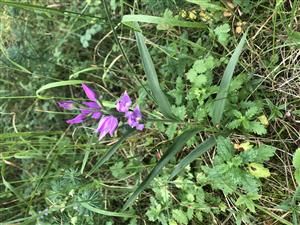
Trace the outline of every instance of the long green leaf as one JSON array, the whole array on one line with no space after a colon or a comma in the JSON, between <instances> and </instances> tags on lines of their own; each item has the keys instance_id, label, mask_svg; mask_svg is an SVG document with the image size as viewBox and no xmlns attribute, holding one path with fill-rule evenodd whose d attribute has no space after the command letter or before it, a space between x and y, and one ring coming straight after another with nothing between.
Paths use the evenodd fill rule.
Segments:
<instances>
[{"instance_id":1,"label":"long green leaf","mask_svg":"<svg viewBox=\"0 0 300 225\"><path fill-rule=\"evenodd\" d=\"M231 80L240 55L242 53L243 47L246 41L246 39L248 29L244 34L234 52L231 57L229 62L225 70L220 84L220 88L214 103L213 110L212 122L216 125L220 123L225 107L226 100Z\"/></svg>"},{"instance_id":2,"label":"long green leaf","mask_svg":"<svg viewBox=\"0 0 300 225\"><path fill-rule=\"evenodd\" d=\"M40 95L40 93L48 89L50 89L58 87L70 85L74 85L84 83L89 83L82 80L69 80L65 81L61 81L57 82L49 83L45 85L44 85L36 91L36 96L41 99L50 99L55 97L45 96Z\"/></svg>"},{"instance_id":3,"label":"long green leaf","mask_svg":"<svg viewBox=\"0 0 300 225\"><path fill-rule=\"evenodd\" d=\"M142 59L142 63L144 68L145 73L147 77L148 84L151 90L155 100L162 114L168 118L172 119L176 119L172 112L171 110L171 106L166 96L161 89L157 76L157 74L152 60L148 50L145 44L145 40L143 36L140 32L135 32L137 43L138 48L140 55Z\"/></svg>"},{"instance_id":4,"label":"long green leaf","mask_svg":"<svg viewBox=\"0 0 300 225\"><path fill-rule=\"evenodd\" d=\"M100 19L102 20L106 18L104 18L91 15L83 14L82 14L78 12L69 11L65 10L60 10L43 6L39 5L30 4L26 3L22 3L7 1L0 0L0 4L6 5L9 6L26 10L35 11L45 12L55 14L65 15L72 16L76 16L80 18L80 19L84 19L88 20L93 19Z\"/></svg>"},{"instance_id":5,"label":"long green leaf","mask_svg":"<svg viewBox=\"0 0 300 225\"><path fill-rule=\"evenodd\" d=\"M140 22L156 24L162 25L177 26L181 27L198 28L204 28L207 26L203 23L197 22L183 21L173 18L168 18L160 17L145 15L124 15L122 18L122 23L128 26L139 29L133 24L136 22Z\"/></svg>"},{"instance_id":6,"label":"long green leaf","mask_svg":"<svg viewBox=\"0 0 300 225\"><path fill-rule=\"evenodd\" d=\"M116 212L108 211L96 208L85 202L80 202L81 206L93 212L103 215L113 217L124 217L122 218L136 217L136 215L124 213L120 213Z\"/></svg>"},{"instance_id":7,"label":"long green leaf","mask_svg":"<svg viewBox=\"0 0 300 225\"><path fill-rule=\"evenodd\" d=\"M271 211L270 211L264 207L261 206L257 204L255 204L255 208L259 209L260 210L276 220L282 223L282 224L289 225L293 225L293 224L281 217Z\"/></svg>"},{"instance_id":8,"label":"long green leaf","mask_svg":"<svg viewBox=\"0 0 300 225\"><path fill-rule=\"evenodd\" d=\"M176 165L169 178L169 180L170 180L176 176L179 172L196 159L201 155L203 154L212 148L216 143L215 137L211 137L207 139L204 142L199 145L185 157L181 160L179 164Z\"/></svg>"},{"instance_id":9,"label":"long green leaf","mask_svg":"<svg viewBox=\"0 0 300 225\"><path fill-rule=\"evenodd\" d=\"M176 138L173 143L159 161L149 174L144 180L136 189L126 202L123 207L123 210L127 209L132 203L135 199L151 182L160 172L169 161L182 149L188 140L196 134L199 130L200 129L191 129L187 131L186 131Z\"/></svg>"},{"instance_id":10,"label":"long green leaf","mask_svg":"<svg viewBox=\"0 0 300 225\"><path fill-rule=\"evenodd\" d=\"M109 160L118 149L123 142L134 132L134 129L131 129L124 135L108 150L107 151L101 158L93 167L86 176L90 176L92 174L99 168L108 160Z\"/></svg>"}]
</instances>

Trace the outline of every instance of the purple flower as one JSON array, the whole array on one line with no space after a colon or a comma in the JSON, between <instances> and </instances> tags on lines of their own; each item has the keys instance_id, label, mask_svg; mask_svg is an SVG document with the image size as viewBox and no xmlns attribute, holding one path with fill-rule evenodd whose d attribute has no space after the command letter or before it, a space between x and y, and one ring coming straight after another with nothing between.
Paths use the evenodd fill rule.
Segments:
<instances>
[{"instance_id":1,"label":"purple flower","mask_svg":"<svg viewBox=\"0 0 300 225\"><path fill-rule=\"evenodd\" d=\"M86 95L91 101L96 102L97 100L97 96L95 92L89 87L85 84L83 82L82 87Z\"/></svg>"},{"instance_id":2,"label":"purple flower","mask_svg":"<svg viewBox=\"0 0 300 225\"><path fill-rule=\"evenodd\" d=\"M83 113L79 114L74 118L66 121L68 124L76 124L80 123L84 121L87 115Z\"/></svg>"},{"instance_id":3,"label":"purple flower","mask_svg":"<svg viewBox=\"0 0 300 225\"><path fill-rule=\"evenodd\" d=\"M72 110L74 107L74 101L68 100L69 101L64 101L58 102L58 106L64 109L68 110Z\"/></svg>"},{"instance_id":4,"label":"purple flower","mask_svg":"<svg viewBox=\"0 0 300 225\"><path fill-rule=\"evenodd\" d=\"M116 105L116 108L118 112L128 112L129 108L130 107L132 102L126 91L125 91L120 98Z\"/></svg>"},{"instance_id":5,"label":"purple flower","mask_svg":"<svg viewBox=\"0 0 300 225\"><path fill-rule=\"evenodd\" d=\"M83 102L81 103L85 105L89 108L85 109L81 109L81 113L84 114L91 114L93 119L98 119L100 118L102 114L100 110L102 108L95 102Z\"/></svg>"},{"instance_id":6,"label":"purple flower","mask_svg":"<svg viewBox=\"0 0 300 225\"><path fill-rule=\"evenodd\" d=\"M111 135L109 136L113 136L113 134L115 131L118 125L118 121L116 117L109 115L111 116L104 116L100 121L98 127L96 131L100 133L99 140L100 140L108 133Z\"/></svg>"},{"instance_id":7,"label":"purple flower","mask_svg":"<svg viewBox=\"0 0 300 225\"><path fill-rule=\"evenodd\" d=\"M134 112L128 112L127 111L126 116L128 120L128 125L132 127L133 129L134 127L138 130L143 130L144 128L144 124L140 124L139 122L142 118L142 116L141 112L139 108L139 106L136 106L134 110L132 111Z\"/></svg>"}]
</instances>

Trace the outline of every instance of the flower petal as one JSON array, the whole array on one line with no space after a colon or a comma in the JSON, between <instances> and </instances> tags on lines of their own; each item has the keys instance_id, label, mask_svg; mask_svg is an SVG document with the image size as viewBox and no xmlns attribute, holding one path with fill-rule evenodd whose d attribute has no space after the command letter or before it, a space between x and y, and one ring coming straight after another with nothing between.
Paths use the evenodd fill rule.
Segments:
<instances>
[{"instance_id":1,"label":"flower petal","mask_svg":"<svg viewBox=\"0 0 300 225\"><path fill-rule=\"evenodd\" d=\"M77 124L83 122L86 117L86 115L84 114L78 114L77 116L72 119L67 120L66 122L69 124Z\"/></svg>"},{"instance_id":2,"label":"flower petal","mask_svg":"<svg viewBox=\"0 0 300 225\"><path fill-rule=\"evenodd\" d=\"M97 102L83 102L81 103L90 108L96 109L100 109L100 107Z\"/></svg>"},{"instance_id":3,"label":"flower petal","mask_svg":"<svg viewBox=\"0 0 300 225\"><path fill-rule=\"evenodd\" d=\"M74 104L75 102L71 100L67 100L69 101L62 101L57 103L59 107L60 107L67 110L72 110L74 108Z\"/></svg>"},{"instance_id":4,"label":"flower petal","mask_svg":"<svg viewBox=\"0 0 300 225\"><path fill-rule=\"evenodd\" d=\"M95 92L89 87L85 84L83 82L82 87L87 97L92 101L96 102L97 100L97 96Z\"/></svg>"},{"instance_id":5,"label":"flower petal","mask_svg":"<svg viewBox=\"0 0 300 225\"><path fill-rule=\"evenodd\" d=\"M125 91L120 98L117 103L116 106L117 111L122 112L127 112L129 109L132 103L132 102L129 96L126 91Z\"/></svg>"},{"instance_id":6,"label":"flower petal","mask_svg":"<svg viewBox=\"0 0 300 225\"><path fill-rule=\"evenodd\" d=\"M100 112L95 112L92 114L92 118L95 119L99 119L101 117L102 113Z\"/></svg>"}]
</instances>

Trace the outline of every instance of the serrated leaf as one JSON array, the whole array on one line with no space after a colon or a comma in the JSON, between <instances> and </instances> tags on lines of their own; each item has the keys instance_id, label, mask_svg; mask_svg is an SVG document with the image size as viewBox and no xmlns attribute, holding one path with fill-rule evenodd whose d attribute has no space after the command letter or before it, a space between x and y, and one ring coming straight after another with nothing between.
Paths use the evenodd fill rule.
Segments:
<instances>
[{"instance_id":1,"label":"serrated leaf","mask_svg":"<svg viewBox=\"0 0 300 225\"><path fill-rule=\"evenodd\" d=\"M226 24L221 25L215 28L214 31L215 35L216 35L219 42L224 45L227 45L228 41L228 39L230 36L229 34L230 28L229 24L226 23Z\"/></svg>"},{"instance_id":2,"label":"serrated leaf","mask_svg":"<svg viewBox=\"0 0 300 225\"><path fill-rule=\"evenodd\" d=\"M169 140L172 140L174 137L176 133L178 125L177 123L171 123L173 124L169 124L165 132L168 137Z\"/></svg>"},{"instance_id":3,"label":"serrated leaf","mask_svg":"<svg viewBox=\"0 0 300 225\"><path fill-rule=\"evenodd\" d=\"M228 91L234 71L235 68L237 64L239 57L242 52L244 45L246 41L247 31L246 31L240 41L234 52L231 57L229 62L224 72L220 85L220 89L214 103L213 110L212 120L214 125L215 125L219 124L222 118L224 111L227 98Z\"/></svg>"},{"instance_id":4,"label":"serrated leaf","mask_svg":"<svg viewBox=\"0 0 300 225\"><path fill-rule=\"evenodd\" d=\"M241 89L243 84L247 81L248 77L248 75L244 73L242 73L240 74L232 80L229 88L229 92L233 92L238 90Z\"/></svg>"},{"instance_id":5,"label":"serrated leaf","mask_svg":"<svg viewBox=\"0 0 300 225\"><path fill-rule=\"evenodd\" d=\"M267 167L266 169L262 164L255 163L251 163L248 165L248 169L250 173L254 176L258 178L265 178L270 176L271 175Z\"/></svg>"},{"instance_id":6,"label":"serrated leaf","mask_svg":"<svg viewBox=\"0 0 300 225\"><path fill-rule=\"evenodd\" d=\"M233 115L237 118L241 118L243 116L242 113L237 110L232 110Z\"/></svg>"},{"instance_id":7,"label":"serrated leaf","mask_svg":"<svg viewBox=\"0 0 300 225\"><path fill-rule=\"evenodd\" d=\"M253 148L247 151L240 153L240 155L243 159L244 163L252 162L261 163L268 160L273 156L274 156L276 150L274 147L265 145L262 145L258 148Z\"/></svg>"},{"instance_id":8,"label":"serrated leaf","mask_svg":"<svg viewBox=\"0 0 300 225\"><path fill-rule=\"evenodd\" d=\"M161 171L170 160L183 148L187 141L195 135L199 130L198 128L194 128L196 129L191 129L186 131L176 138L172 144L168 149L163 155L159 161L144 180L136 189L126 202L123 207L123 211L124 210L129 207L139 194L146 188L147 188L152 181Z\"/></svg>"},{"instance_id":9,"label":"serrated leaf","mask_svg":"<svg viewBox=\"0 0 300 225\"><path fill-rule=\"evenodd\" d=\"M255 194L250 193L246 195L242 195L237 199L236 204L237 206L242 205L246 205L246 206L251 212L255 212L255 205L253 201L253 200L257 200L261 197L259 195L254 193Z\"/></svg>"},{"instance_id":10,"label":"serrated leaf","mask_svg":"<svg viewBox=\"0 0 300 225\"><path fill-rule=\"evenodd\" d=\"M184 212L182 210L178 209L174 209L173 211L172 209L172 215L173 217L178 223L186 225L188 224L188 219Z\"/></svg>"},{"instance_id":11,"label":"serrated leaf","mask_svg":"<svg viewBox=\"0 0 300 225\"><path fill-rule=\"evenodd\" d=\"M151 57L147 48L145 44L145 39L143 35L139 32L135 32L138 49L140 54L147 79L149 87L151 90L155 100L162 114L168 118L172 119L176 119L171 110L171 105L166 96L163 92L161 88L158 80L156 71Z\"/></svg>"},{"instance_id":12,"label":"serrated leaf","mask_svg":"<svg viewBox=\"0 0 300 225\"><path fill-rule=\"evenodd\" d=\"M251 123L250 121L249 128L244 127L254 133L258 134L259 135L266 134L267 132L266 128L260 123L258 122L252 121Z\"/></svg>"},{"instance_id":13,"label":"serrated leaf","mask_svg":"<svg viewBox=\"0 0 300 225\"><path fill-rule=\"evenodd\" d=\"M248 119L252 119L251 118L259 113L259 108L255 106L254 106L250 108L246 111L245 115Z\"/></svg>"},{"instance_id":14,"label":"serrated leaf","mask_svg":"<svg viewBox=\"0 0 300 225\"><path fill-rule=\"evenodd\" d=\"M227 124L227 127L230 129L234 129L238 128L241 124L241 120L239 119L235 120L234 120Z\"/></svg>"},{"instance_id":15,"label":"serrated leaf","mask_svg":"<svg viewBox=\"0 0 300 225\"><path fill-rule=\"evenodd\" d=\"M234 155L233 146L230 142L229 138L226 138L222 136L219 136L217 139L217 153L218 157L221 157L223 161L229 161Z\"/></svg>"},{"instance_id":16,"label":"serrated leaf","mask_svg":"<svg viewBox=\"0 0 300 225\"><path fill-rule=\"evenodd\" d=\"M293 165L296 169L300 169L300 148L297 148L294 154L293 159Z\"/></svg>"}]
</instances>

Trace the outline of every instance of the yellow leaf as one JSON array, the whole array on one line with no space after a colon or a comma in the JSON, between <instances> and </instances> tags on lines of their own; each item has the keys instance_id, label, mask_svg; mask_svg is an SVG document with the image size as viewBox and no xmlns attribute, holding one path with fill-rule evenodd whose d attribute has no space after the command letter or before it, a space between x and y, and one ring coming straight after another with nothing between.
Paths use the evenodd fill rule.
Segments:
<instances>
[{"instance_id":1,"label":"yellow leaf","mask_svg":"<svg viewBox=\"0 0 300 225\"><path fill-rule=\"evenodd\" d=\"M269 122L266 116L264 115L263 115L259 117L258 118L263 125L268 126L269 124Z\"/></svg>"},{"instance_id":2,"label":"yellow leaf","mask_svg":"<svg viewBox=\"0 0 300 225\"><path fill-rule=\"evenodd\" d=\"M189 19L193 20L197 19L196 12L196 10L193 10L189 12Z\"/></svg>"},{"instance_id":3,"label":"yellow leaf","mask_svg":"<svg viewBox=\"0 0 300 225\"><path fill-rule=\"evenodd\" d=\"M245 151L252 149L253 145L252 146L248 140L247 142L246 142L239 144L234 144L234 147L236 150Z\"/></svg>"},{"instance_id":4,"label":"yellow leaf","mask_svg":"<svg viewBox=\"0 0 300 225\"><path fill-rule=\"evenodd\" d=\"M248 169L250 173L254 176L258 178L265 178L270 176L271 175L267 167L266 169L262 164L255 163L251 163L248 165Z\"/></svg>"}]
</instances>

